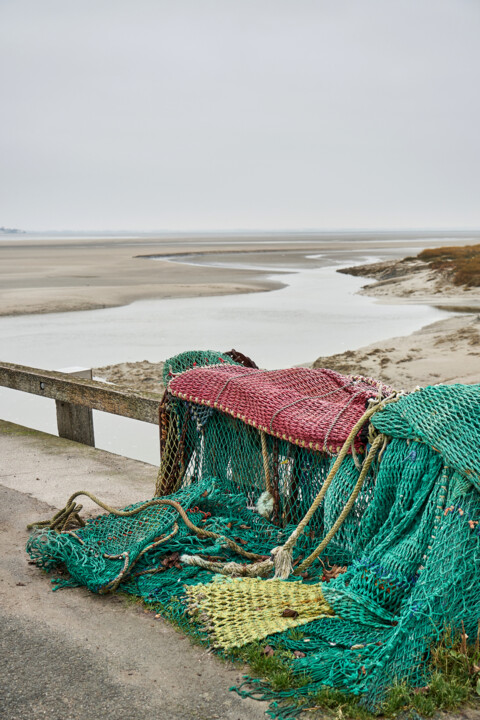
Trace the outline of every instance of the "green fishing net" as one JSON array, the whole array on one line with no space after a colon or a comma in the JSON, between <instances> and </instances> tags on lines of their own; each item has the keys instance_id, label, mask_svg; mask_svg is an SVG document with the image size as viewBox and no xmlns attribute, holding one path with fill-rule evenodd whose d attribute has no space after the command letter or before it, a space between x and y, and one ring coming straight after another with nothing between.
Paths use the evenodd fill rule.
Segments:
<instances>
[{"instance_id":1,"label":"green fishing net","mask_svg":"<svg viewBox=\"0 0 480 720\"><path fill-rule=\"evenodd\" d=\"M164 363L163 374L163 384L167 387L170 380L175 376L187 370L197 366L202 367L207 367L212 365L225 364L237 364L228 354L208 350L206 351L186 351L169 359Z\"/></svg>"},{"instance_id":2,"label":"green fishing net","mask_svg":"<svg viewBox=\"0 0 480 720\"><path fill-rule=\"evenodd\" d=\"M301 632L289 630L269 635L265 642L305 655L292 660L293 672L306 678L303 686L275 693L257 679L238 692L272 700L271 717L295 715L302 700L307 707L312 693L327 685L358 695L369 710L379 711L389 687L398 680L420 687L427 683L430 647L439 640L446 627L459 628L462 622L468 635L475 638L480 614L480 385L426 387L382 407L372 416L369 437L364 427L359 433L365 448L347 454L293 550L294 571L333 527L357 482L365 455L378 431L386 436L385 445L372 463L351 510L326 548L304 573L290 576L287 582L318 583L335 616L314 620L301 626ZM273 548L283 545L308 511L337 460L338 452L312 449L266 432L225 411L167 393L163 414L164 440L159 495L179 502L194 526L215 534L210 538L189 529L173 506L140 502L124 510L138 512L123 518L108 512L88 521L84 527L59 530L40 528L32 534L26 549L38 565L49 571L62 566L68 573L55 582L58 587L82 585L97 593L117 589L140 597L208 643L215 644L208 626L190 613L185 588L211 582L213 571L184 562L185 556L199 556L208 563L252 563L233 549L226 539L262 558L268 558ZM186 353L165 363L167 381L197 367L235 362L219 353Z\"/></svg>"}]
</instances>

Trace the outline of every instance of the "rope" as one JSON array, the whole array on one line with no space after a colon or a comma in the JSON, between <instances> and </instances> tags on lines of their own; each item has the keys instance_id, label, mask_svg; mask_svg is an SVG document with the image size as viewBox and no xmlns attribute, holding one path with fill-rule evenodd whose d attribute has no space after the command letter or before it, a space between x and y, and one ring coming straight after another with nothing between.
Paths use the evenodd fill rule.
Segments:
<instances>
[{"instance_id":1,"label":"rope","mask_svg":"<svg viewBox=\"0 0 480 720\"><path fill-rule=\"evenodd\" d=\"M354 440L357 434L368 420L388 403L397 401L398 397L395 395L369 408L353 427L338 455L336 460L327 477L323 485L306 514L292 533L282 548L283 551L291 551L294 547L298 539L323 500L328 489L345 457L348 453L351 444Z\"/></svg>"},{"instance_id":2,"label":"rope","mask_svg":"<svg viewBox=\"0 0 480 720\"><path fill-rule=\"evenodd\" d=\"M355 501L362 487L371 465L380 447L384 442L385 436L380 433L374 441L364 462L356 484L344 508L335 523L322 541L317 547L313 553L304 560L296 571L296 574L307 569L312 563L323 551L337 532L350 512Z\"/></svg>"},{"instance_id":3,"label":"rope","mask_svg":"<svg viewBox=\"0 0 480 720\"><path fill-rule=\"evenodd\" d=\"M268 451L267 444L266 435L264 431L260 430L262 453L263 463L265 478L266 489L270 494L273 499L273 490L271 482L269 463Z\"/></svg>"},{"instance_id":4,"label":"rope","mask_svg":"<svg viewBox=\"0 0 480 720\"><path fill-rule=\"evenodd\" d=\"M186 526L199 537L204 537L214 539L226 544L231 549L238 554L250 560L261 560L262 556L247 551L229 538L223 535L199 527L193 524L180 504L176 501L166 498L155 498L132 510L128 511L117 510L107 505L90 493L86 491L77 491L68 500L65 508L57 513L51 521L42 521L26 526L30 529L37 527L48 527L52 530L56 530L64 519L63 526L64 528L69 521L73 512L78 513L78 506L74 503L74 499L81 495L87 496L100 507L109 513L119 517L131 517L143 511L149 507L157 505L161 506L166 505L175 509L179 514Z\"/></svg>"},{"instance_id":5,"label":"rope","mask_svg":"<svg viewBox=\"0 0 480 720\"><path fill-rule=\"evenodd\" d=\"M208 561L198 555L188 556L190 555L181 555L180 560L183 564L196 566L201 568L218 574L222 574L234 577L266 577L271 573L272 565L272 561L268 559L261 562L249 565L234 562L220 563L221 562Z\"/></svg>"}]
</instances>

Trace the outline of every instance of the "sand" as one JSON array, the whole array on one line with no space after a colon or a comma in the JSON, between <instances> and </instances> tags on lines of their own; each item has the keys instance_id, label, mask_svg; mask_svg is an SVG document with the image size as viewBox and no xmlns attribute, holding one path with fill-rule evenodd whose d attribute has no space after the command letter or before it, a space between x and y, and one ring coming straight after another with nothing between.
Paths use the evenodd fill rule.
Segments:
<instances>
[{"instance_id":1,"label":"sand","mask_svg":"<svg viewBox=\"0 0 480 720\"><path fill-rule=\"evenodd\" d=\"M257 235L201 236L81 237L0 236L0 316L33 313L62 312L119 306L141 299L184 297L265 291L282 287L281 274L272 280L266 271L239 268L220 268L167 262L167 256L208 253L213 258L225 258L227 253L241 254L245 262L262 259L263 264L282 270L287 267L312 267L320 265L322 260L306 259L305 254L320 254L324 251L339 251L339 258L345 258L345 251L376 251L383 248L409 248L418 241L419 233L397 233L385 233L323 233L261 234ZM439 240L437 232L435 244L460 244L478 242L478 238L447 237ZM423 245L432 234L423 235Z\"/></svg>"},{"instance_id":2,"label":"sand","mask_svg":"<svg viewBox=\"0 0 480 720\"><path fill-rule=\"evenodd\" d=\"M480 383L480 287L470 288L454 286L444 274L426 268L424 263L415 258L400 261L386 262L344 269L339 271L359 276L376 278L376 282L365 285L359 292L377 298L378 302L397 303L427 303L443 309L455 310L459 313L447 319L426 326L408 336L396 337L352 351L316 358L313 367L328 367L346 374L361 374L377 378L399 389L410 390L417 386L442 383Z\"/></svg>"},{"instance_id":3,"label":"sand","mask_svg":"<svg viewBox=\"0 0 480 720\"><path fill-rule=\"evenodd\" d=\"M209 268L149 259L150 254L170 256L184 252L185 248L162 242L151 244L113 239L94 242L57 241L51 240L31 242L16 240L12 242L0 241L0 315L9 315L87 310L124 305L140 299L179 297L193 297L259 291L281 287L281 283L269 282L261 272L224 269L221 274Z\"/></svg>"},{"instance_id":4,"label":"sand","mask_svg":"<svg viewBox=\"0 0 480 720\"><path fill-rule=\"evenodd\" d=\"M376 378L398 389L410 390L415 387L441 383L480 383L480 288L465 288L452 285L442 274L425 268L425 264L415 259L408 259L347 268L339 271L360 276L376 278L376 282L365 285L359 292L375 297L378 302L397 303L427 303L445 309L461 311L449 318L424 327L408 336L396 337L355 350L350 350L340 354L319 357L312 363L312 367L328 367L345 374L360 374ZM95 374L112 382L148 390L163 389L161 378L163 363L125 363L95 370Z\"/></svg>"},{"instance_id":5,"label":"sand","mask_svg":"<svg viewBox=\"0 0 480 720\"><path fill-rule=\"evenodd\" d=\"M451 283L449 277L444 273L430 269L427 264L416 258L407 258L397 261L390 261L356 266L339 270L342 273L363 277L374 278L377 282L367 284L360 290L359 294L369 295L384 303L404 303L427 304L449 311L480 312L480 287L460 287Z\"/></svg>"},{"instance_id":6,"label":"sand","mask_svg":"<svg viewBox=\"0 0 480 720\"><path fill-rule=\"evenodd\" d=\"M344 374L360 374L376 378L398 389L411 390L415 387L442 383L480 383L480 315L469 314L456 316L428 325L408 336L396 337L358 349L331 356L320 357L313 363L313 367L328 367Z\"/></svg>"},{"instance_id":7,"label":"sand","mask_svg":"<svg viewBox=\"0 0 480 720\"><path fill-rule=\"evenodd\" d=\"M138 361L140 362L127 362L95 368L92 373L95 380L103 380L110 383L127 386L134 389L160 393L165 389L162 381L162 377L164 362Z\"/></svg>"},{"instance_id":8,"label":"sand","mask_svg":"<svg viewBox=\"0 0 480 720\"><path fill-rule=\"evenodd\" d=\"M363 239L343 237L337 242L334 236L317 239L279 237L237 238L234 245L226 245L221 238L172 239L162 238L30 239L0 239L0 315L69 311L98 308L126 304L138 299L211 295L265 291L281 286L281 273L274 282L265 271L239 268L224 268L169 262L166 258L176 255L208 253L211 258L225 258L226 253L242 253L243 261L263 259L266 266L276 266L279 273L285 268L310 266L316 260L306 260L305 253L321 253L323 249L343 251L364 249L374 251L382 247L405 249L406 255L415 236L406 234L392 242L390 237L368 235ZM428 270L415 259L404 262L395 261L354 268L352 274L374 277L377 281L364 287L360 292L372 295L381 303L424 303L465 312L423 328L407 337L395 338L356 350L315 360L313 365L331 367L345 373L359 373L376 377L399 388L411 389L417 385L447 382L480 383L480 289L468 290L449 285L443 277ZM161 390L161 373L163 364L144 361L94 369L94 375L107 381L147 390ZM433 244L459 244L478 242L478 238L446 238Z\"/></svg>"}]
</instances>

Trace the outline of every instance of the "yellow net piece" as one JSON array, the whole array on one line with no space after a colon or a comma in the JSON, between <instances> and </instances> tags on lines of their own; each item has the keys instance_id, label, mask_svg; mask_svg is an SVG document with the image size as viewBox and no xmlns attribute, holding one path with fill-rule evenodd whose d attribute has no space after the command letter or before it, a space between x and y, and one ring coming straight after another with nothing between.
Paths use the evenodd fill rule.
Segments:
<instances>
[{"instance_id":1,"label":"yellow net piece","mask_svg":"<svg viewBox=\"0 0 480 720\"><path fill-rule=\"evenodd\" d=\"M263 580L259 578L227 578L217 575L208 585L198 585L187 587L186 592L189 597L189 613L198 617L210 634L216 647L226 648L240 647L248 643L259 640L271 634L284 631L322 617L333 616L334 612L324 598L320 584L304 585L300 582L286 582L282 580Z\"/></svg>"}]
</instances>

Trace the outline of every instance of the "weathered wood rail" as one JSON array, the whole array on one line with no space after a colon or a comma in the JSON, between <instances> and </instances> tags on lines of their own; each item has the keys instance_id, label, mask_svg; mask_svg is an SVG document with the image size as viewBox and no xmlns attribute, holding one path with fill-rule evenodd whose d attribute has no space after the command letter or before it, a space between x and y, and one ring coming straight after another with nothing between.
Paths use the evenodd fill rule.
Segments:
<instances>
[{"instance_id":1,"label":"weathered wood rail","mask_svg":"<svg viewBox=\"0 0 480 720\"><path fill-rule=\"evenodd\" d=\"M162 393L140 392L86 378L73 376L67 373L56 371L50 371L3 362L0 366L0 386L54 399L57 404L57 423L60 436L90 445L94 445L93 424L91 413L93 409L159 425L159 408L162 398ZM81 411L87 407L87 414Z\"/></svg>"}]
</instances>

